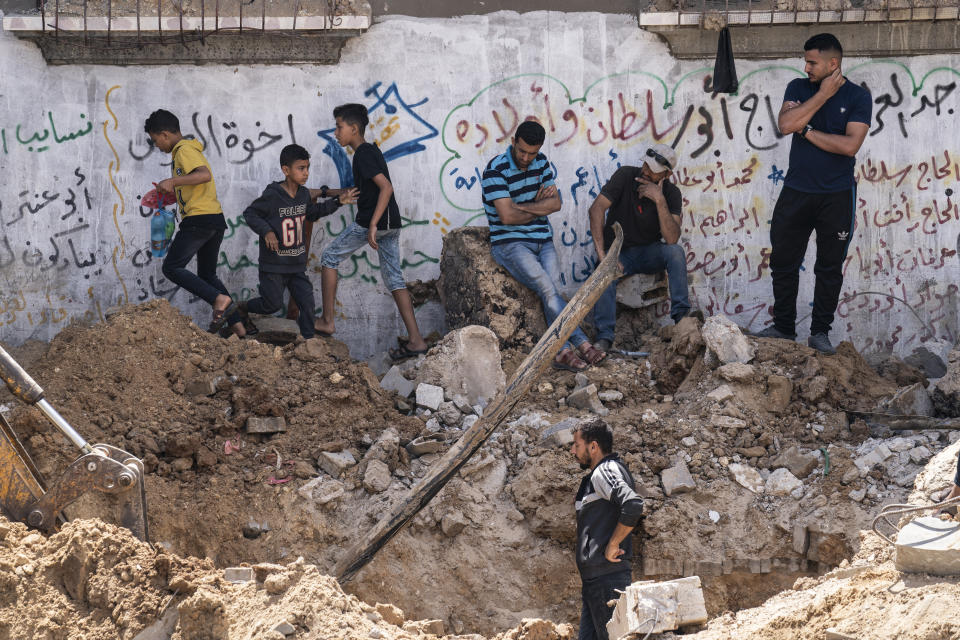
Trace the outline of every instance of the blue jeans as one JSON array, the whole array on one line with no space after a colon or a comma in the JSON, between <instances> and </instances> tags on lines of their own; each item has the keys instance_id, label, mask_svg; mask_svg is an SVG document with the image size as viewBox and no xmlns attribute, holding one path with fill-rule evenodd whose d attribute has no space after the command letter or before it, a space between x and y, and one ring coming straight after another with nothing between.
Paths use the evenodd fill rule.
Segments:
<instances>
[{"instance_id":1,"label":"blue jeans","mask_svg":"<svg viewBox=\"0 0 960 640\"><path fill-rule=\"evenodd\" d=\"M623 590L631 584L631 572L627 571L600 576L582 582L582 609L579 628L578 640L608 640L606 625L611 619L613 612L613 608L607 606L607 601L619 599L619 595L616 590Z\"/></svg>"},{"instance_id":2,"label":"blue jeans","mask_svg":"<svg viewBox=\"0 0 960 640\"><path fill-rule=\"evenodd\" d=\"M511 241L491 246L491 253L495 262L506 269L512 276L524 286L532 290L541 300L547 325L551 325L566 306L566 302L561 296L556 285L560 272L558 259L552 242ZM567 345L579 346L589 340L578 326L573 332Z\"/></svg>"},{"instance_id":3,"label":"blue jeans","mask_svg":"<svg viewBox=\"0 0 960 640\"><path fill-rule=\"evenodd\" d=\"M407 288L402 274L399 245L400 229L377 230L376 235L378 247L379 264L382 279L390 292ZM367 244L368 228L361 226L353 222L330 243L324 250L321 259L321 266L336 269L341 262L351 254Z\"/></svg>"},{"instance_id":4,"label":"blue jeans","mask_svg":"<svg viewBox=\"0 0 960 640\"><path fill-rule=\"evenodd\" d=\"M674 322L685 316L690 309L688 293L686 258L684 249L678 244L657 243L631 247L622 250L619 259L624 268L625 276L639 273L652 274L665 270L668 276L671 305L670 314ZM600 297L594 308L594 320L597 331L597 339L614 340L616 308L616 283L614 281Z\"/></svg>"}]
</instances>

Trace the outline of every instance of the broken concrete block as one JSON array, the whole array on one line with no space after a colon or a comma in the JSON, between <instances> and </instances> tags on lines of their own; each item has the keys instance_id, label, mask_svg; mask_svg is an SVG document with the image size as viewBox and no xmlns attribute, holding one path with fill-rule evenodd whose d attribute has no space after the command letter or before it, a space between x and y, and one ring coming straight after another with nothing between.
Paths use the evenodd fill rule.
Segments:
<instances>
[{"instance_id":1,"label":"broken concrete block","mask_svg":"<svg viewBox=\"0 0 960 640\"><path fill-rule=\"evenodd\" d=\"M280 416L261 417L255 416L251 416L247 419L246 428L247 434L269 434L285 432L286 428L285 419Z\"/></svg>"},{"instance_id":2,"label":"broken concrete block","mask_svg":"<svg viewBox=\"0 0 960 640\"><path fill-rule=\"evenodd\" d=\"M718 428L733 430L741 430L747 428L747 424L744 420L734 417L716 414L712 414L710 420L712 425Z\"/></svg>"},{"instance_id":3,"label":"broken concrete block","mask_svg":"<svg viewBox=\"0 0 960 640\"><path fill-rule=\"evenodd\" d=\"M348 468L356 464L356 460L350 451L344 450L337 452L322 452L318 455L317 462L320 468L334 478L338 477Z\"/></svg>"},{"instance_id":4,"label":"broken concrete block","mask_svg":"<svg viewBox=\"0 0 960 640\"><path fill-rule=\"evenodd\" d=\"M898 453L909 451L911 449L915 447L915 441L910 438L897 437L885 441L884 444L891 452Z\"/></svg>"},{"instance_id":5,"label":"broken concrete block","mask_svg":"<svg viewBox=\"0 0 960 640\"><path fill-rule=\"evenodd\" d=\"M230 582L239 583L253 581L255 578L254 569L251 567L232 567L224 569L224 579Z\"/></svg>"},{"instance_id":6,"label":"broken concrete block","mask_svg":"<svg viewBox=\"0 0 960 640\"><path fill-rule=\"evenodd\" d=\"M767 379L767 399L766 408L773 413L781 413L787 409L790 403L793 390L793 385L790 379L779 375L770 375Z\"/></svg>"},{"instance_id":7,"label":"broken concrete block","mask_svg":"<svg viewBox=\"0 0 960 640\"><path fill-rule=\"evenodd\" d=\"M413 381L409 380L403 376L398 366L393 365L380 381L381 388L390 391L394 391L403 398L407 398L414 392L416 385Z\"/></svg>"},{"instance_id":8,"label":"broken concrete block","mask_svg":"<svg viewBox=\"0 0 960 640\"><path fill-rule=\"evenodd\" d=\"M389 468L395 468L398 462L399 446L399 435L397 431L394 427L387 427L381 434L375 442L370 447L363 457L364 460L371 460L375 459L384 462Z\"/></svg>"},{"instance_id":9,"label":"broken concrete block","mask_svg":"<svg viewBox=\"0 0 960 640\"><path fill-rule=\"evenodd\" d=\"M184 391L187 395L196 396L213 396L216 392L216 386L213 379L201 378L195 378L186 383Z\"/></svg>"},{"instance_id":10,"label":"broken concrete block","mask_svg":"<svg viewBox=\"0 0 960 640\"><path fill-rule=\"evenodd\" d=\"M452 401L457 409L462 413L467 415L475 413L474 412L473 408L468 398L464 395L460 394L453 395Z\"/></svg>"},{"instance_id":11,"label":"broken concrete block","mask_svg":"<svg viewBox=\"0 0 960 640\"><path fill-rule=\"evenodd\" d=\"M388 466L383 462L379 460L370 460L367 464L363 479L363 486L369 493L380 493L386 490L390 486L391 480L391 473Z\"/></svg>"},{"instance_id":12,"label":"broken concrete block","mask_svg":"<svg viewBox=\"0 0 960 640\"><path fill-rule=\"evenodd\" d=\"M748 383L753 381L756 374L755 366L738 362L734 362L725 364L718 368L717 373L725 380L736 383Z\"/></svg>"},{"instance_id":13,"label":"broken concrete block","mask_svg":"<svg viewBox=\"0 0 960 640\"><path fill-rule=\"evenodd\" d=\"M755 352L754 348L745 337L738 326L723 315L715 315L706 318L702 331L702 335L708 349L716 355L721 363L725 364L733 362L746 363L753 359Z\"/></svg>"},{"instance_id":14,"label":"broken concrete block","mask_svg":"<svg viewBox=\"0 0 960 640\"><path fill-rule=\"evenodd\" d=\"M299 327L296 321L284 318L280 318L269 316L258 316L253 320L258 330L256 341L274 344L285 344L293 342L298 338L300 334Z\"/></svg>"},{"instance_id":15,"label":"broken concrete block","mask_svg":"<svg viewBox=\"0 0 960 640\"><path fill-rule=\"evenodd\" d=\"M579 422L578 418L567 418L541 432L541 439L545 445L556 447L568 447L574 443L573 432Z\"/></svg>"},{"instance_id":16,"label":"broken concrete block","mask_svg":"<svg viewBox=\"0 0 960 640\"><path fill-rule=\"evenodd\" d=\"M943 521L933 516L925 516L913 520L901 529L896 537L895 567L901 571L915 573L928 573L936 575L960 575L960 523L952 520Z\"/></svg>"},{"instance_id":17,"label":"broken concrete block","mask_svg":"<svg viewBox=\"0 0 960 640\"><path fill-rule=\"evenodd\" d=\"M728 469L736 482L756 494L762 494L764 491L764 482L759 472L754 468L746 465L735 463L728 464Z\"/></svg>"},{"instance_id":18,"label":"broken concrete block","mask_svg":"<svg viewBox=\"0 0 960 640\"><path fill-rule=\"evenodd\" d=\"M772 472L766 481L764 488L766 494L777 496L785 496L789 495L799 488L803 488L803 483L786 468L779 468Z\"/></svg>"},{"instance_id":19,"label":"broken concrete block","mask_svg":"<svg viewBox=\"0 0 960 640\"><path fill-rule=\"evenodd\" d=\"M320 505L325 505L343 496L345 492L345 487L341 482L325 477L321 476L312 479L299 488L297 492L303 499L308 500Z\"/></svg>"},{"instance_id":20,"label":"broken concrete block","mask_svg":"<svg viewBox=\"0 0 960 640\"><path fill-rule=\"evenodd\" d=\"M915 464L925 464L928 459L934 454L925 446L922 445L907 451L911 461Z\"/></svg>"},{"instance_id":21,"label":"broken concrete block","mask_svg":"<svg viewBox=\"0 0 960 640\"><path fill-rule=\"evenodd\" d=\"M583 388L590 384L590 380L588 376L581 372L575 373L575 389Z\"/></svg>"},{"instance_id":22,"label":"broken concrete block","mask_svg":"<svg viewBox=\"0 0 960 640\"><path fill-rule=\"evenodd\" d=\"M593 383L572 392L566 399L568 405L572 407L589 410L601 416L605 416L609 414L609 410L604 407L599 399L596 386Z\"/></svg>"},{"instance_id":23,"label":"broken concrete block","mask_svg":"<svg viewBox=\"0 0 960 640\"><path fill-rule=\"evenodd\" d=\"M445 514L441 519L441 529L444 534L449 537L455 537L464 530L469 523L460 510L454 510Z\"/></svg>"},{"instance_id":24,"label":"broken concrete block","mask_svg":"<svg viewBox=\"0 0 960 640\"><path fill-rule=\"evenodd\" d=\"M797 446L792 446L782 452L771 461L774 468L785 468L798 478L804 478L810 474L819 464L818 458L814 455L801 452Z\"/></svg>"},{"instance_id":25,"label":"broken concrete block","mask_svg":"<svg viewBox=\"0 0 960 640\"><path fill-rule=\"evenodd\" d=\"M794 552L802 556L806 556L809 541L807 525L797 523L793 525L792 534L792 547Z\"/></svg>"},{"instance_id":26,"label":"broken concrete block","mask_svg":"<svg viewBox=\"0 0 960 640\"><path fill-rule=\"evenodd\" d=\"M697 489L696 484L685 463L680 461L677 465L664 469L661 473L661 481L666 497L695 490Z\"/></svg>"},{"instance_id":27,"label":"broken concrete block","mask_svg":"<svg viewBox=\"0 0 960 640\"><path fill-rule=\"evenodd\" d=\"M867 473L876 465L890 458L893 454L884 444L880 444L865 455L854 459L854 463L862 473Z\"/></svg>"},{"instance_id":28,"label":"broken concrete block","mask_svg":"<svg viewBox=\"0 0 960 640\"><path fill-rule=\"evenodd\" d=\"M723 384L707 394L705 397L718 403L721 403L733 397L734 393L731 387L727 384Z\"/></svg>"},{"instance_id":29,"label":"broken concrete block","mask_svg":"<svg viewBox=\"0 0 960 640\"><path fill-rule=\"evenodd\" d=\"M437 411L437 415L444 424L451 427L455 427L459 425L462 415L460 411L453 402L442 402Z\"/></svg>"},{"instance_id":30,"label":"broken concrete block","mask_svg":"<svg viewBox=\"0 0 960 640\"><path fill-rule=\"evenodd\" d=\"M884 407L887 413L902 415L910 415L933 416L935 412L933 403L923 383L917 383L900 388Z\"/></svg>"},{"instance_id":31,"label":"broken concrete block","mask_svg":"<svg viewBox=\"0 0 960 640\"><path fill-rule=\"evenodd\" d=\"M444 400L444 392L443 388L435 385L424 383L420 383L416 389L416 402L418 406L428 409L432 411L436 411Z\"/></svg>"},{"instance_id":32,"label":"broken concrete block","mask_svg":"<svg viewBox=\"0 0 960 640\"><path fill-rule=\"evenodd\" d=\"M618 600L610 621L605 625L610 638L620 638L662 633L685 626L704 623L708 619L700 579L697 575L691 577L663 582L642 581L633 583L625 589Z\"/></svg>"},{"instance_id":33,"label":"broken concrete block","mask_svg":"<svg viewBox=\"0 0 960 640\"><path fill-rule=\"evenodd\" d=\"M486 326L470 325L448 333L430 352L424 359L417 373L417 381L438 386L447 390L452 396L465 395L471 403L476 403L480 397L493 398L505 387L506 379L502 367L499 343L496 334Z\"/></svg>"},{"instance_id":34,"label":"broken concrete block","mask_svg":"<svg viewBox=\"0 0 960 640\"><path fill-rule=\"evenodd\" d=\"M602 402L617 402L622 401L624 397L623 393L617 390L605 390L600 392L599 392L598 396Z\"/></svg>"}]
</instances>

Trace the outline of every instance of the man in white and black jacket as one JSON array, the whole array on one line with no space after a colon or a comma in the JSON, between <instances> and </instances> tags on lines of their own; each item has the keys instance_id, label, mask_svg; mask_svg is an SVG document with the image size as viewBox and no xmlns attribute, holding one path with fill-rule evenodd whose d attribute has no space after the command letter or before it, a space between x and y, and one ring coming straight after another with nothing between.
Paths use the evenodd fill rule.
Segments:
<instances>
[{"instance_id":1,"label":"man in white and black jacket","mask_svg":"<svg viewBox=\"0 0 960 640\"><path fill-rule=\"evenodd\" d=\"M608 640L606 625L613 613L607 602L618 598L617 589L622 590L631 583L632 544L630 534L638 524L643 514L643 501L634 491L634 479L617 454L612 452L613 436L607 424L598 418L580 423L574 432L574 442L570 450L582 468L591 470L582 480L576 498L577 534L576 563L581 576L583 605L578 640Z\"/></svg>"}]
</instances>

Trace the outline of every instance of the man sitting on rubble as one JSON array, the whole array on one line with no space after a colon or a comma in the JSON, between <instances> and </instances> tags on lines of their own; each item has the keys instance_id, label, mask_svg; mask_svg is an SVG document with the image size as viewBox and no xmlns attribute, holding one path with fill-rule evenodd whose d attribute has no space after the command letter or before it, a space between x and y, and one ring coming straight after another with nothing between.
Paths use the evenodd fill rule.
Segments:
<instances>
[{"instance_id":1,"label":"man sitting on rubble","mask_svg":"<svg viewBox=\"0 0 960 640\"><path fill-rule=\"evenodd\" d=\"M547 216L561 209L562 202L554 182L555 177L546 156L539 151L545 140L545 129L537 122L527 121L520 124L510 147L487 164L482 181L483 203L489 225L492 258L523 285L534 291L541 300L547 324L551 325L567 304L557 289L556 283L560 273L559 264L553 242L552 228ZM603 360L607 353L592 346L581 329L576 328L554 362L554 368L580 371Z\"/></svg>"},{"instance_id":2,"label":"man sitting on rubble","mask_svg":"<svg viewBox=\"0 0 960 640\"><path fill-rule=\"evenodd\" d=\"M597 417L580 423L574 431L571 452L582 469L591 469L581 482L575 501L577 525L576 560L582 583L582 610L580 622L579 640L608 640L606 625L614 612L606 603L618 598L617 590L624 590L631 582L632 543L630 534L638 524L643 514L643 501L634 491L634 480L619 456L612 452L613 434L605 422Z\"/></svg>"},{"instance_id":3,"label":"man sitting on rubble","mask_svg":"<svg viewBox=\"0 0 960 640\"><path fill-rule=\"evenodd\" d=\"M623 166L616 171L589 208L590 228L599 262L603 260L614 237L613 225L618 222L623 229L624 241L619 260L625 276L640 273L653 274L666 270L668 276L672 318L676 323L690 312L685 251L678 243L681 233L682 198L680 190L668 180L676 165L676 152L665 144L655 144L647 149L641 167ZM608 352L614 340L616 309L616 281L602 294L594 308L594 321L597 331L596 347Z\"/></svg>"}]
</instances>

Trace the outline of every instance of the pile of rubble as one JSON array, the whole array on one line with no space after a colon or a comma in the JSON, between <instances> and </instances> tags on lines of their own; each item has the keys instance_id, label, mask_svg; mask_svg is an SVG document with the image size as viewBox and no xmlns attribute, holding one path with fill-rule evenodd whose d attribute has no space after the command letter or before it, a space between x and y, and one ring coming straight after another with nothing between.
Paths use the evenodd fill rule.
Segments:
<instances>
[{"instance_id":1,"label":"pile of rubble","mask_svg":"<svg viewBox=\"0 0 960 640\"><path fill-rule=\"evenodd\" d=\"M599 415L614 429L616 447L635 476L648 513L637 535L635 577L658 579L700 575L710 615L759 603L798 580L828 571L854 555L879 503L905 500L923 462L955 438L940 431L891 432L848 417L849 413L922 403L926 377L914 367L890 361L876 371L847 343L827 357L795 342L747 338L730 322L715 316L702 325L695 317L644 335L645 356L616 354L580 375L550 369L473 458L346 588L366 602L391 602L416 619L441 619L445 632L494 634L524 618L544 618L575 625L579 610L579 582L571 553L575 530L572 502L582 472L567 451L577 421ZM68 329L28 366L56 407L88 438L127 448L146 460L150 523L155 540L173 553L203 557L218 567L268 563L286 566L300 555L321 574L329 572L348 547L406 494L461 434L472 425L526 354L486 327L467 326L450 333L428 355L399 364L378 379L365 364L351 361L343 345L332 339L297 340L285 346L213 338L162 301L124 309L100 326ZM76 455L31 409L17 409L13 422L47 475L53 475ZM99 515L97 504L81 502L69 512L73 518ZM183 513L203 514L202 528ZM110 366L90 367L93 358Z\"/></svg>"}]
</instances>

